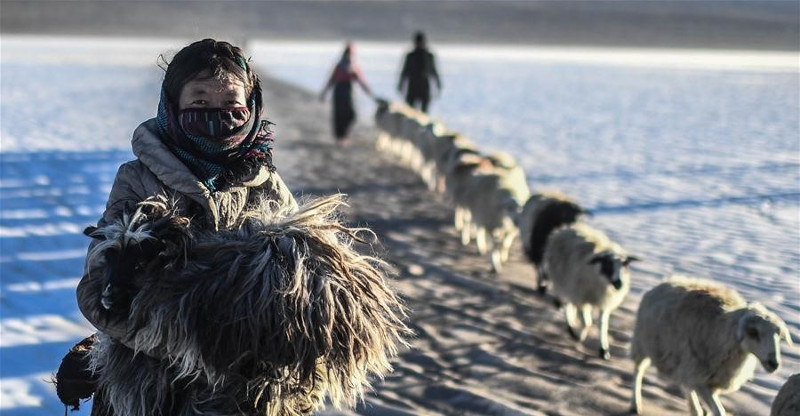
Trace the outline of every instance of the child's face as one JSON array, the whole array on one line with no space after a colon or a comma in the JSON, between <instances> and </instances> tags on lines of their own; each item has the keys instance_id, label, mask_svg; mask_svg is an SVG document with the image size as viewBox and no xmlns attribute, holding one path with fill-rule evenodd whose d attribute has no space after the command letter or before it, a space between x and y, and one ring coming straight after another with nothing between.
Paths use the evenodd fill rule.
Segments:
<instances>
[{"instance_id":1,"label":"child's face","mask_svg":"<svg viewBox=\"0 0 800 416\"><path fill-rule=\"evenodd\" d=\"M181 91L179 99L179 110L194 108L223 108L246 107L247 98L244 84L240 80L233 76L213 77L209 77L207 73L200 73L196 77L185 84Z\"/></svg>"}]
</instances>

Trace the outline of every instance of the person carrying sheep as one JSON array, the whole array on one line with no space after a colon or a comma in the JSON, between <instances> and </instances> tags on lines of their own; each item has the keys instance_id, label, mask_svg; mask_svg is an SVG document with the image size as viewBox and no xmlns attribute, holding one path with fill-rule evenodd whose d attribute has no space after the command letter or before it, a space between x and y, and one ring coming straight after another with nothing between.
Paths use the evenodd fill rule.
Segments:
<instances>
[{"instance_id":1,"label":"person carrying sheep","mask_svg":"<svg viewBox=\"0 0 800 416\"><path fill-rule=\"evenodd\" d=\"M204 235L213 242L225 235L239 235L236 230L256 215L294 215L300 208L273 165L273 136L264 113L260 81L241 49L225 41L204 38L181 49L166 66L156 117L143 122L133 133L132 146L136 159L119 167L105 210L97 225L86 230L93 237L84 274L77 288L78 305L83 315L99 332L97 345L86 348L100 380L93 404L93 415L196 414L199 408L218 403L205 395L223 394L231 402L225 383L243 383L246 378L219 373L229 367L214 367L206 360L191 366L192 356L170 356L177 347L166 344L152 349L158 339L176 340L182 334L201 343L208 335L186 333L193 328L206 331L189 322L180 322L186 329L158 338L159 331L177 322L163 322L167 314L139 315L140 322L132 322L133 310L147 299L170 296L169 289L198 278L180 280L169 288L147 293L144 282L181 276L180 262L192 261L191 240ZM244 399L213 410L212 414L263 414L267 413L304 414L313 411L315 401L291 412L273 403L287 395L312 394L306 390L265 390L267 382L247 386ZM200 313L211 305L193 305L190 300L179 305L181 313ZM146 374L157 374L156 370L178 371L171 382L159 381L165 377L147 378ZM292 380L313 378L318 385L323 382L307 363L303 374ZM240 287L243 293L235 302L224 302L236 313L243 297L251 296L246 284ZM136 385L107 389L102 380L121 381ZM189 387L198 380L216 381L200 391ZM271 242L264 256L289 249ZM115 368L129 368L131 377L107 373ZM214 291L213 300L224 294L215 291L237 290L228 286L207 289ZM292 373L268 373L258 377L289 377ZM247 351L230 360L254 360ZM293 351L276 351L280 355L300 360ZM171 252L173 257L164 261L165 267L152 267ZM356 271L365 266L358 262L344 267ZM223 266L218 264L188 270L202 271ZM134 285L140 292L132 303L130 293ZM137 240L139 244L126 251L119 248ZM138 282L127 282L123 275L136 276ZM243 320L237 319L217 329L222 330ZM137 330L158 326L144 335ZM289 267L285 260L279 259L278 267ZM136 359L136 369L124 367ZM352 257L332 256L342 262ZM160 229L167 237L154 237ZM248 336L230 340L245 342ZM203 261L216 258L207 253ZM174 369L177 362L188 363ZM230 368L242 366L233 361ZM325 243L332 251L339 248ZM282 277L290 274L275 270ZM251 312L241 319L253 318ZM253 238L262 238L259 230ZM78 405L74 397L69 404ZM242 254L236 248L232 255Z\"/></svg>"}]
</instances>

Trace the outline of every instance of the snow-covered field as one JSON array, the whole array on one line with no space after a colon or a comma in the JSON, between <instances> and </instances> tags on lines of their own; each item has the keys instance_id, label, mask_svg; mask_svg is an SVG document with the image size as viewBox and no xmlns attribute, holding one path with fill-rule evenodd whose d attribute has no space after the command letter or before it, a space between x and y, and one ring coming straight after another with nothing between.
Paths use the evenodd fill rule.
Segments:
<instances>
[{"instance_id":1,"label":"snow-covered field","mask_svg":"<svg viewBox=\"0 0 800 416\"><path fill-rule=\"evenodd\" d=\"M745 52L632 51L436 46L445 89L431 111L452 129L463 132L487 151L502 150L513 153L524 166L532 189L559 189L577 198L597 214L592 221L646 261L641 272L656 275L673 271L711 277L736 286L748 299L761 302L780 313L800 340L800 113L797 54ZM1 39L0 85L0 411L5 415L53 415L63 411L48 380L70 345L92 332L75 305L74 288L80 276L87 240L80 231L99 217L118 164L130 158L129 141L133 127L154 114L161 74L156 62L158 55L179 49L183 41L30 38L5 36ZM318 92L342 48L341 43L250 43L254 62L271 74ZM360 44L359 55L366 77L377 94L396 99L396 75L405 44ZM786 351L786 365L777 376L758 371L756 381L746 388L773 391L788 374L800 371L798 349ZM361 96L361 120L369 123L373 106Z\"/></svg>"}]
</instances>

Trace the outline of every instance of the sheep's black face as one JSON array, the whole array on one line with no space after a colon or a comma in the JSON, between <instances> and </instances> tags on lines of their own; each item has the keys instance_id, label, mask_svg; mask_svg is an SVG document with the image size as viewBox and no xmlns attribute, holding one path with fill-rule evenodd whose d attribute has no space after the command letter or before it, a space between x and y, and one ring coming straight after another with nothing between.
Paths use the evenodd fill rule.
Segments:
<instances>
[{"instance_id":1,"label":"sheep's black face","mask_svg":"<svg viewBox=\"0 0 800 416\"><path fill-rule=\"evenodd\" d=\"M605 277L614 288L618 290L622 288L621 270L623 266L622 261L611 253L604 252L598 254L593 257L589 264L599 264L601 275Z\"/></svg>"},{"instance_id":2,"label":"sheep's black face","mask_svg":"<svg viewBox=\"0 0 800 416\"><path fill-rule=\"evenodd\" d=\"M153 262L164 248L164 242L151 238L136 242L129 242L121 251L115 250L108 250L105 254L107 266L105 284L101 296L101 304L106 310L116 313L127 311L133 298L141 285L142 278L146 271L148 264Z\"/></svg>"}]
</instances>

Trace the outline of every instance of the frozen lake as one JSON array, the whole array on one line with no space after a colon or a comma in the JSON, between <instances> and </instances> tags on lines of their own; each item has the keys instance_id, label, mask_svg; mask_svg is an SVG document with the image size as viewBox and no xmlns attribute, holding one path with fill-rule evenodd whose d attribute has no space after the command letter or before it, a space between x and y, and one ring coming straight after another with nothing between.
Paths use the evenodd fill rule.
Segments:
<instances>
[{"instance_id":1,"label":"frozen lake","mask_svg":"<svg viewBox=\"0 0 800 416\"><path fill-rule=\"evenodd\" d=\"M533 190L560 189L597 213L591 221L646 261L637 271L652 278L672 271L710 277L737 287L748 300L762 302L786 320L797 340L800 333L800 114L797 55L742 52L633 51L435 46L445 93L433 103L431 112L450 128L466 134L485 151L502 150L514 154L525 169ZM63 411L47 381L71 344L91 332L75 306L74 289L82 269L86 240L79 232L99 217L118 164L130 157L129 142L133 127L155 113L161 70L156 67L157 54L178 50L181 41L22 38L2 37L0 122L0 331L0 411L9 415L51 415ZM250 43L254 62L270 74L315 91L320 91L343 45L339 43ZM378 95L399 99L394 89L404 44L364 44L357 50L366 77ZM776 376L757 371L757 380L746 388L773 392L788 374L800 371L796 348L786 352L786 365ZM373 106L361 95L360 121L371 124ZM646 288L633 286L637 297Z\"/></svg>"}]
</instances>

